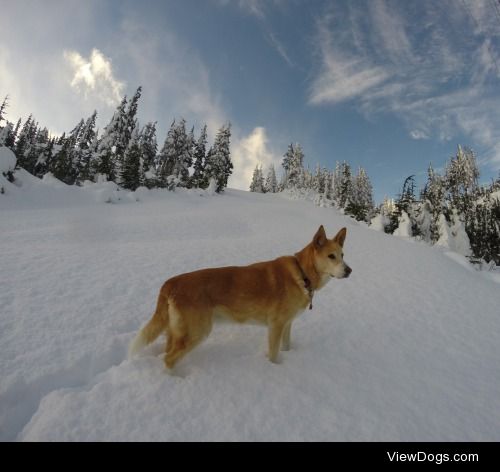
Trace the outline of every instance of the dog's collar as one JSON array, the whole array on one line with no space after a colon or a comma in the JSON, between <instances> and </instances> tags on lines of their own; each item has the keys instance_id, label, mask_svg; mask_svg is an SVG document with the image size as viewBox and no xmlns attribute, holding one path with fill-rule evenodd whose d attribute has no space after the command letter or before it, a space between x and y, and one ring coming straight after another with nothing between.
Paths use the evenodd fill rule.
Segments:
<instances>
[{"instance_id":1,"label":"dog's collar","mask_svg":"<svg viewBox=\"0 0 500 472\"><path fill-rule=\"evenodd\" d=\"M312 301L314 293L314 291L312 288L311 280L309 279L302 268L298 259L295 255L294 258L301 273L302 278L304 282L305 287L308 292L310 301L309 308L311 311L312 307Z\"/></svg>"}]
</instances>

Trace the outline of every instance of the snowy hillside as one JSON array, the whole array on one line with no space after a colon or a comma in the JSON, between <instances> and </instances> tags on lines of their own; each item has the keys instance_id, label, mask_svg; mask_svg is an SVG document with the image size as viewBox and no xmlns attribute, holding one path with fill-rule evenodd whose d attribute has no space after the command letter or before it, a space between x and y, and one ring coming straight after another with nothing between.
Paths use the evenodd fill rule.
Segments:
<instances>
[{"instance_id":1,"label":"snowy hillside","mask_svg":"<svg viewBox=\"0 0 500 472\"><path fill-rule=\"evenodd\" d=\"M202 196L196 193L156 191L127 194L102 184L89 188L68 187L49 177L42 181L21 173L22 188L6 182L6 193L0 196L0 440L182 440L303 440L453 441L500 440L500 302L498 274L476 272L461 256L372 230L330 209L315 207L311 202L287 200L283 195L265 195L229 190L224 195ZM321 223L331 238L342 226L348 227L344 258L354 271L348 280L333 280L315 296L313 310L305 312L292 326L292 351L281 353L281 364L275 366L265 359L267 333L261 326L217 325L208 340L179 363L176 375L167 375L162 361L163 339L150 346L139 359L126 360L127 345L152 314L160 286L170 276L203 267L245 264L295 252L307 244Z\"/></svg>"}]
</instances>

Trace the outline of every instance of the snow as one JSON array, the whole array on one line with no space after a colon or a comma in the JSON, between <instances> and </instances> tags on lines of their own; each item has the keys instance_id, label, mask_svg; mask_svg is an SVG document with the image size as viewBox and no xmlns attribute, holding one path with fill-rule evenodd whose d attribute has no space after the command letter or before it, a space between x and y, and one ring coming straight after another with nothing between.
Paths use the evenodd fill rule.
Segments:
<instances>
[{"instance_id":1,"label":"snow","mask_svg":"<svg viewBox=\"0 0 500 472\"><path fill-rule=\"evenodd\" d=\"M471 256L470 242L463 223L460 219L455 209L452 216L452 223L450 226L442 213L439 217L438 224L439 238L435 245L447 248L456 253L465 256Z\"/></svg>"},{"instance_id":2,"label":"snow","mask_svg":"<svg viewBox=\"0 0 500 472\"><path fill-rule=\"evenodd\" d=\"M398 226L394 232L394 236L397 236L403 238L411 238L412 234L411 227L411 221L408 214L404 211L402 211L401 217L400 217Z\"/></svg>"},{"instance_id":3,"label":"snow","mask_svg":"<svg viewBox=\"0 0 500 472\"><path fill-rule=\"evenodd\" d=\"M444 248L432 247L373 231L330 208L319 208L307 201L295 201L279 194L258 194L227 189L226 194L200 198L200 192L184 190L123 192L116 204L106 204L98 197L101 186L69 187L48 177L42 181L18 170L18 180L0 200L0 440L43 441L59 440L224 441L304 440L333 441L500 441L500 331L498 274L478 272L464 258ZM292 328L292 351L280 353L281 364L273 365L265 357L267 332L261 326L217 325L208 339L179 363L174 376L166 374L162 359L164 339L149 346L140 357L128 361L126 354L129 342L152 314L161 283L175 274L205 267L248 263L293 253L308 243L321 223L330 237L346 225L345 259L354 271L348 280L333 280L314 297L314 309L301 315Z\"/></svg>"},{"instance_id":4,"label":"snow","mask_svg":"<svg viewBox=\"0 0 500 472\"><path fill-rule=\"evenodd\" d=\"M9 172L14 170L16 163L16 158L14 153L8 148L0 145L0 174Z\"/></svg>"}]
</instances>

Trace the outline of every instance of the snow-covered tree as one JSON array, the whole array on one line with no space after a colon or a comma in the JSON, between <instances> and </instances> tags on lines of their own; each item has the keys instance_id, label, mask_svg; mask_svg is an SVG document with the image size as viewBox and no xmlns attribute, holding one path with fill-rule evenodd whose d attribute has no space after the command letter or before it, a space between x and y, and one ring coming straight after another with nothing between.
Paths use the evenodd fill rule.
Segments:
<instances>
[{"instance_id":1,"label":"snow-covered tree","mask_svg":"<svg viewBox=\"0 0 500 472\"><path fill-rule=\"evenodd\" d=\"M173 122L170 128L159 156L159 163L157 172L160 186L172 188L174 181L176 186L187 186L189 181L189 169L192 164L193 155L193 139L192 134L187 135L185 127L186 123L182 118L179 123ZM167 186L167 179L169 183Z\"/></svg>"},{"instance_id":2,"label":"snow-covered tree","mask_svg":"<svg viewBox=\"0 0 500 472\"><path fill-rule=\"evenodd\" d=\"M250 191L252 192L263 193L265 192L264 185L264 179L262 170L261 166L257 165L256 166L253 173L252 181L250 185Z\"/></svg>"},{"instance_id":3,"label":"snow-covered tree","mask_svg":"<svg viewBox=\"0 0 500 472\"><path fill-rule=\"evenodd\" d=\"M121 172L121 184L125 189L135 190L144 183L144 174L142 166L142 161L139 131L135 127L129 145L125 153L124 161Z\"/></svg>"},{"instance_id":4,"label":"snow-covered tree","mask_svg":"<svg viewBox=\"0 0 500 472\"><path fill-rule=\"evenodd\" d=\"M205 173L207 179L214 178L217 184L217 193L222 192L227 186L228 179L232 172L233 166L230 155L230 147L231 125L229 123L220 128L215 138L214 144L208 153L205 160Z\"/></svg>"},{"instance_id":5,"label":"snow-covered tree","mask_svg":"<svg viewBox=\"0 0 500 472\"><path fill-rule=\"evenodd\" d=\"M352 189L350 198L345 210L346 214L352 215L357 221L370 221L373 215L374 205L373 201L372 186L367 174L365 170L361 167L359 167L358 172L352 181Z\"/></svg>"},{"instance_id":6,"label":"snow-covered tree","mask_svg":"<svg viewBox=\"0 0 500 472\"><path fill-rule=\"evenodd\" d=\"M459 144L456 156L450 160L446 168L445 174L444 178L447 192L447 197L450 203L450 207L458 209L460 213L468 216L472 201L478 186L479 171L477 165L474 153L471 149L464 147L463 149Z\"/></svg>"},{"instance_id":7,"label":"snow-covered tree","mask_svg":"<svg viewBox=\"0 0 500 472\"><path fill-rule=\"evenodd\" d=\"M139 144L141 151L142 167L142 171L144 174L144 185L149 188L153 188L157 185L156 164L156 159L158 147L156 136L156 122L148 122L141 131L139 138Z\"/></svg>"},{"instance_id":8,"label":"snow-covered tree","mask_svg":"<svg viewBox=\"0 0 500 472\"><path fill-rule=\"evenodd\" d=\"M278 190L278 186L277 181L274 164L271 164L269 167L265 182L264 187L265 192L272 193L276 193Z\"/></svg>"},{"instance_id":9,"label":"snow-covered tree","mask_svg":"<svg viewBox=\"0 0 500 472\"><path fill-rule=\"evenodd\" d=\"M206 188L208 185L208 179L205 179L205 162L206 156L207 134L207 128L206 123L201 131L200 136L194 145L194 171L191 177L191 187L198 188Z\"/></svg>"},{"instance_id":10,"label":"snow-covered tree","mask_svg":"<svg viewBox=\"0 0 500 472\"><path fill-rule=\"evenodd\" d=\"M304 154L300 145L291 143L289 146L287 151L284 156L282 163L285 172L284 177L284 188L293 189L302 188L304 185L304 170L303 166Z\"/></svg>"}]
</instances>

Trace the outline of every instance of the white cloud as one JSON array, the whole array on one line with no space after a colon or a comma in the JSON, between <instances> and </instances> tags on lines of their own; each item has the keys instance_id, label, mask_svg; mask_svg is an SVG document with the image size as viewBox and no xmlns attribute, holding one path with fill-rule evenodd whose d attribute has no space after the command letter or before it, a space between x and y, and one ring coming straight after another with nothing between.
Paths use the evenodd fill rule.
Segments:
<instances>
[{"instance_id":1,"label":"white cloud","mask_svg":"<svg viewBox=\"0 0 500 472\"><path fill-rule=\"evenodd\" d=\"M293 61L290 58L284 46L277 38L272 32L269 32L268 37L268 39L270 43L278 53L290 67L293 67L294 65Z\"/></svg>"},{"instance_id":2,"label":"white cloud","mask_svg":"<svg viewBox=\"0 0 500 472\"><path fill-rule=\"evenodd\" d=\"M426 132L423 131L418 129L414 129L416 130L411 130L410 133L411 138L417 140L425 139L429 139L429 137Z\"/></svg>"},{"instance_id":3,"label":"white cloud","mask_svg":"<svg viewBox=\"0 0 500 472\"><path fill-rule=\"evenodd\" d=\"M248 136L236 137L231 147L231 156L234 166L234 170L228 183L229 187L245 190L248 190L252 177L256 165L261 165L264 171L264 175L267 175L267 171L270 164L274 164L277 170L280 162L280 157L269 148L268 139L265 127L255 127Z\"/></svg>"},{"instance_id":4,"label":"white cloud","mask_svg":"<svg viewBox=\"0 0 500 472\"><path fill-rule=\"evenodd\" d=\"M118 104L122 98L125 86L125 83L119 80L114 77L111 59L107 58L102 52L95 48L91 52L89 59L85 59L79 52L71 50L64 52L64 57L71 69L72 77L70 86L87 98L92 95L110 106Z\"/></svg>"},{"instance_id":5,"label":"white cloud","mask_svg":"<svg viewBox=\"0 0 500 472\"><path fill-rule=\"evenodd\" d=\"M329 9L317 23L315 45L319 53L319 66L312 80L309 97L310 105L333 105L349 101L366 116L372 118L378 114L391 114L403 121L412 139L430 139L434 137L443 141L466 139L467 144L480 149L494 167L498 167L500 160L499 150L500 130L497 125L500 120L500 98L498 94L498 79L500 75L500 58L496 52L499 33L493 33L491 19L487 19L487 11L493 12L485 0L479 0L467 11L463 7L450 9L448 4L426 1L410 7L405 3L392 3L391 11L384 0L369 3L370 8L361 12L359 4L349 3L348 12L339 10L340 6ZM410 21L412 15L420 17L418 23Z\"/></svg>"}]
</instances>

